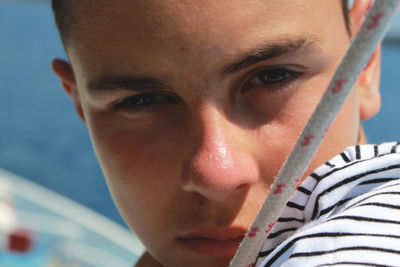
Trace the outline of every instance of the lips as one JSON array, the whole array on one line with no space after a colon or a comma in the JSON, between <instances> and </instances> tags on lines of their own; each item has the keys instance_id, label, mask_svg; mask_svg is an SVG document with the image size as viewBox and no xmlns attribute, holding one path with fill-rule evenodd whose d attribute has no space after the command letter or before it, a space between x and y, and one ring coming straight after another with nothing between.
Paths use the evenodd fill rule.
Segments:
<instances>
[{"instance_id":1,"label":"lips","mask_svg":"<svg viewBox=\"0 0 400 267\"><path fill-rule=\"evenodd\" d=\"M186 248L198 254L206 256L229 257L233 257L238 249L240 243L243 239L246 233L246 230L242 228L229 228L221 230L214 229L210 228L204 228L193 231L178 238L178 241Z\"/></svg>"}]
</instances>

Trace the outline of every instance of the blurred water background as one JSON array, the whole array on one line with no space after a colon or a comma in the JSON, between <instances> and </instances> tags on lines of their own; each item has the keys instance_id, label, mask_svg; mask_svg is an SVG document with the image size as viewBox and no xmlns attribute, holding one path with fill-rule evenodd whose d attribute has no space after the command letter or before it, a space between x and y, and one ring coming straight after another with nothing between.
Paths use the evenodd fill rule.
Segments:
<instances>
[{"instance_id":1,"label":"blurred water background","mask_svg":"<svg viewBox=\"0 0 400 267\"><path fill-rule=\"evenodd\" d=\"M108 193L104 179L92 149L86 128L78 118L70 101L66 96L50 67L51 60L56 57L66 58L58 37L48 1L28 0L23 1L13 0L0 0L0 167L45 186L83 204L124 225ZM400 93L400 19L397 15L395 27L398 37L385 42L383 46L382 97L383 106L379 114L374 118L364 124L369 142L376 143L387 141L400 141L400 109L399 105Z\"/></svg>"}]
</instances>

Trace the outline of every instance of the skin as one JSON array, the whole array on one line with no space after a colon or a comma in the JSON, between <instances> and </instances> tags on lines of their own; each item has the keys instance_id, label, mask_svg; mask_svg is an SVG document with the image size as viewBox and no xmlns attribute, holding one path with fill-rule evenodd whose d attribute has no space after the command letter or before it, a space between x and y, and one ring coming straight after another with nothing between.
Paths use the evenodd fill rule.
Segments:
<instances>
[{"instance_id":1,"label":"skin","mask_svg":"<svg viewBox=\"0 0 400 267\"><path fill-rule=\"evenodd\" d=\"M87 124L93 144L114 200L127 223L142 241L148 251L137 266L227 266L239 241L253 221L282 165L322 95L351 40L346 30L339 1L272 0L190 1L180 0L112 1L98 0L95 5L83 0L75 11L78 19L66 48L72 65L62 60L54 60L53 68L73 101L80 117ZM325 162L348 146L366 142L359 120L371 117L379 110L379 48L358 81L325 138L306 174ZM236 62L258 48L275 44L302 43L306 44L297 51L250 65L232 73L224 73L224 67ZM357 1L351 13L353 31L357 30L370 1ZM133 90L132 78L158 79L160 84L144 84ZM261 82L262 73L270 75L266 83Z\"/></svg>"}]
</instances>

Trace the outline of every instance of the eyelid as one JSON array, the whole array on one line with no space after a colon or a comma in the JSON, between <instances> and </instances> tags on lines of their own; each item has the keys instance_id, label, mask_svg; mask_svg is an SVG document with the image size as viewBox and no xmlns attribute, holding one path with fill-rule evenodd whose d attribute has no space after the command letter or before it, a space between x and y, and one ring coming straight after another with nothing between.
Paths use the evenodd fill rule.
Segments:
<instances>
[{"instance_id":1,"label":"eyelid","mask_svg":"<svg viewBox=\"0 0 400 267\"><path fill-rule=\"evenodd\" d=\"M296 77L294 78L300 78L308 68L297 65L285 64L280 64L282 65L278 65L260 66L252 70L245 75L241 80L239 84L240 91L243 91L243 88L246 88L246 86L255 76L261 72L271 71L276 70L287 70L288 72L292 72ZM281 82L277 82L279 83L268 85L264 85L265 87L269 87L271 88L280 86Z\"/></svg>"},{"instance_id":2,"label":"eyelid","mask_svg":"<svg viewBox=\"0 0 400 267\"><path fill-rule=\"evenodd\" d=\"M176 95L169 93L171 92L159 91L155 90L153 91L144 91L140 93L133 94L117 101L112 105L112 109L119 111L126 109L128 113L130 109L133 113L147 112L150 110L155 108L160 105L175 103L179 101ZM144 103L143 105L137 105L131 104L131 106L128 105L130 105L129 101L133 101L137 97L142 97L148 96L152 96L156 98L154 103L150 103L148 104ZM163 99L168 101L157 102L157 97L163 97L165 98Z\"/></svg>"},{"instance_id":3,"label":"eyelid","mask_svg":"<svg viewBox=\"0 0 400 267\"><path fill-rule=\"evenodd\" d=\"M164 94L168 94L172 95L171 93L163 90L159 90L155 89L153 90L146 90L128 91L124 91L122 90L115 94L115 97L113 97L114 99L110 105L114 106L121 102L122 102L127 99L130 98L141 95L146 94L157 94L155 93Z\"/></svg>"},{"instance_id":4,"label":"eyelid","mask_svg":"<svg viewBox=\"0 0 400 267\"><path fill-rule=\"evenodd\" d=\"M294 64L282 64L278 65L274 65L260 66L252 70L251 73L255 74L263 71L274 70L286 70L299 73L302 73L308 70L308 68Z\"/></svg>"}]
</instances>

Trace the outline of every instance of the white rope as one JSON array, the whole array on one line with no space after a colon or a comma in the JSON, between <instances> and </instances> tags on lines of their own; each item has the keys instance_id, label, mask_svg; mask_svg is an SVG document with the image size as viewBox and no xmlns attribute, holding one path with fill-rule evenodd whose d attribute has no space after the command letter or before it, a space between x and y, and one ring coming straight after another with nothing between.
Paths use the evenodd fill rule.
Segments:
<instances>
[{"instance_id":1,"label":"white rope","mask_svg":"<svg viewBox=\"0 0 400 267\"><path fill-rule=\"evenodd\" d=\"M253 265L257 257L260 250L273 226L292 194L297 182L303 175L314 155L323 138L325 133L333 121L340 109L362 70L367 64L377 45L388 29L390 23L395 13L396 8L399 4L400 0L377 0L373 5L359 33L348 50L346 55L339 66L328 87L328 88L305 127L296 144L281 170L267 198L239 248L237 253L230 265L232 267L248 267Z\"/></svg>"}]
</instances>

